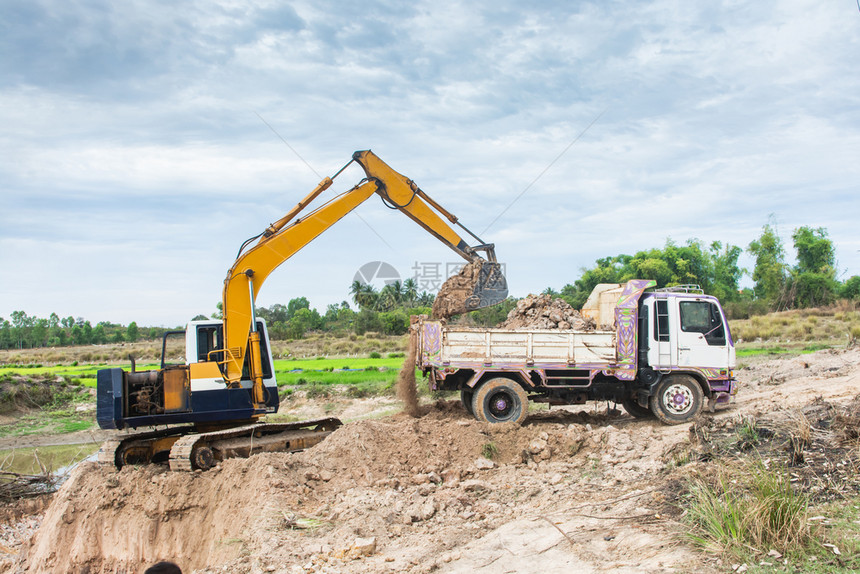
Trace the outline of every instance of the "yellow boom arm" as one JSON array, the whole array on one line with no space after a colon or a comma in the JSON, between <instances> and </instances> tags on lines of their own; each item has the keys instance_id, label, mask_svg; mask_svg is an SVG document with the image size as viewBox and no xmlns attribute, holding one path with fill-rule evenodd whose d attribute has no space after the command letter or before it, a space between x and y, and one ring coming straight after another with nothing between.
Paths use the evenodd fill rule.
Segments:
<instances>
[{"instance_id":1,"label":"yellow boom arm","mask_svg":"<svg viewBox=\"0 0 860 574\"><path fill-rule=\"evenodd\" d=\"M256 331L254 301L264 281L273 270L376 192L386 204L401 211L469 262L485 261L475 251L485 251L488 261L497 266L493 244L486 244L459 223L457 218L437 204L410 180L397 172L368 150L354 152L352 160L331 178L326 178L293 209L258 236L254 245L241 251L226 277L223 292L224 345L226 353L225 377L230 383L239 384L245 353L249 353L253 382L253 403L264 404L259 344L259 335ZM366 179L351 189L339 195L301 218L296 218L319 194L332 185L333 180L353 161L360 163L366 174ZM507 297L507 287L501 274L494 273L496 284L489 287L477 307L499 303ZM453 223L459 225L478 241L477 245L469 246L436 211Z\"/></svg>"}]
</instances>

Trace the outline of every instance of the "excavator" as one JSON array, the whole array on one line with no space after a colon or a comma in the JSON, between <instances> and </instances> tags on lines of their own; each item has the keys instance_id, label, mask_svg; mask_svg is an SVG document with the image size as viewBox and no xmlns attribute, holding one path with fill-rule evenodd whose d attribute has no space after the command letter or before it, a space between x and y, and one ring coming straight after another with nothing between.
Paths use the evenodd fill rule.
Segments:
<instances>
[{"instance_id":1,"label":"excavator","mask_svg":"<svg viewBox=\"0 0 860 574\"><path fill-rule=\"evenodd\" d=\"M100 428L121 430L155 427L147 432L122 434L103 444L97 456L100 463L118 468L132 464L168 463L172 471L206 470L231 457L246 457L259 452L299 451L317 444L342 424L335 418L283 423L262 421L265 415L277 412L280 403L265 321L255 316L255 300L268 274L374 194L380 195L384 204L403 213L466 260L472 270L473 289L467 290L461 301L448 302L450 312L460 313L497 304L508 296L507 283L495 256L494 245L483 241L409 179L392 169L371 151L355 151L351 160L332 176L325 179L283 217L243 243L223 283L222 320L190 321L184 331L170 331L163 336L161 369L137 371L132 358L130 372L119 368L102 369L97 372L97 418ZM357 185L310 211L305 211L353 161L362 167L366 175ZM185 364L165 364L168 337L185 336ZM451 226L458 225L477 243L470 246Z\"/></svg>"}]
</instances>

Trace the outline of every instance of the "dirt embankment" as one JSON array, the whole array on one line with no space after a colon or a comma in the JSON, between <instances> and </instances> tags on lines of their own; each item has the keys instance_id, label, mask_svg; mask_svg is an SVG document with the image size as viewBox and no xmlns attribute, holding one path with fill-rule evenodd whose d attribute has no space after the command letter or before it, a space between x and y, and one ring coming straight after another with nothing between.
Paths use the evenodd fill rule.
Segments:
<instances>
[{"instance_id":1,"label":"dirt embankment","mask_svg":"<svg viewBox=\"0 0 860 574\"><path fill-rule=\"evenodd\" d=\"M641 479L661 466L660 455L665 446L651 427L637 429L638 442L646 439L649 463L644 462L629 431L619 433L604 415L563 413L538 413L529 427L492 427L473 421L452 401L426 407L420 420L400 415L389 420L349 423L318 446L304 453L259 455L247 460L231 460L206 473L170 473L161 467L127 468L119 472L87 464L60 490L22 560L26 572L76 571L87 566L92 573L130 570L159 559L175 559L187 571L223 572L211 565L227 565L227 572L248 572L252 564L278 572L306 571L309 562L329 563L335 572L404 570L419 572L464 557L459 547L514 518L552 516L558 509L558 502L584 488L594 492L623 478ZM376 552L360 561L345 559L357 538L375 538ZM494 454L493 462L481 454Z\"/></svg>"},{"instance_id":2,"label":"dirt embankment","mask_svg":"<svg viewBox=\"0 0 860 574\"><path fill-rule=\"evenodd\" d=\"M678 455L690 447L691 425L665 426L653 420L635 420L606 406L534 412L523 427L481 424L473 419L454 401L423 406L418 420L403 415L346 424L321 444L304 453L259 455L246 460L230 460L205 473L171 473L158 466L113 470L83 465L57 494L35 535L8 569L23 572L141 572L145 565L161 559L175 559L185 572L216 573L274 572L289 573L566 571L662 572L678 569L711 573L726 569L679 543L679 509L673 505L679 482ZM845 402L860 393L860 349L839 352L825 351L792 359L758 361L742 371L737 405L703 419L726 422L742 416L777 413L822 399Z\"/></svg>"}]
</instances>

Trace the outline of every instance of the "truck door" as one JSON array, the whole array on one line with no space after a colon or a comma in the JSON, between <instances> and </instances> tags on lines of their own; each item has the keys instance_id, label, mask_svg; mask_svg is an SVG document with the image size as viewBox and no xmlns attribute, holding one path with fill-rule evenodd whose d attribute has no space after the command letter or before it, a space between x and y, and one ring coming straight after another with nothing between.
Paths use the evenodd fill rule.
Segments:
<instances>
[{"instance_id":1,"label":"truck door","mask_svg":"<svg viewBox=\"0 0 860 574\"><path fill-rule=\"evenodd\" d=\"M706 300L689 300L678 298L678 308L679 328L677 332L678 366L726 368L729 362L729 354L727 340L727 331L720 307L715 302Z\"/></svg>"}]
</instances>

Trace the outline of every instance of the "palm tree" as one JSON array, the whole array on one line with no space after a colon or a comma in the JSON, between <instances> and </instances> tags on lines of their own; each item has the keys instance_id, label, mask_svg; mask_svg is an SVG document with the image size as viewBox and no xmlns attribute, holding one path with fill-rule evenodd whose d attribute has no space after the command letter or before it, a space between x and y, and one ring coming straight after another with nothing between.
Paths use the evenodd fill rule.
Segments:
<instances>
[{"instance_id":1,"label":"palm tree","mask_svg":"<svg viewBox=\"0 0 860 574\"><path fill-rule=\"evenodd\" d=\"M417 286L413 278L409 278L404 281L402 287L404 303L410 308L416 306L416 299L418 295Z\"/></svg>"},{"instance_id":2,"label":"palm tree","mask_svg":"<svg viewBox=\"0 0 860 574\"><path fill-rule=\"evenodd\" d=\"M379 295L371 284L366 283L356 280L350 285L350 292L355 303L357 305L361 308L371 308L375 306L379 297Z\"/></svg>"}]
</instances>

